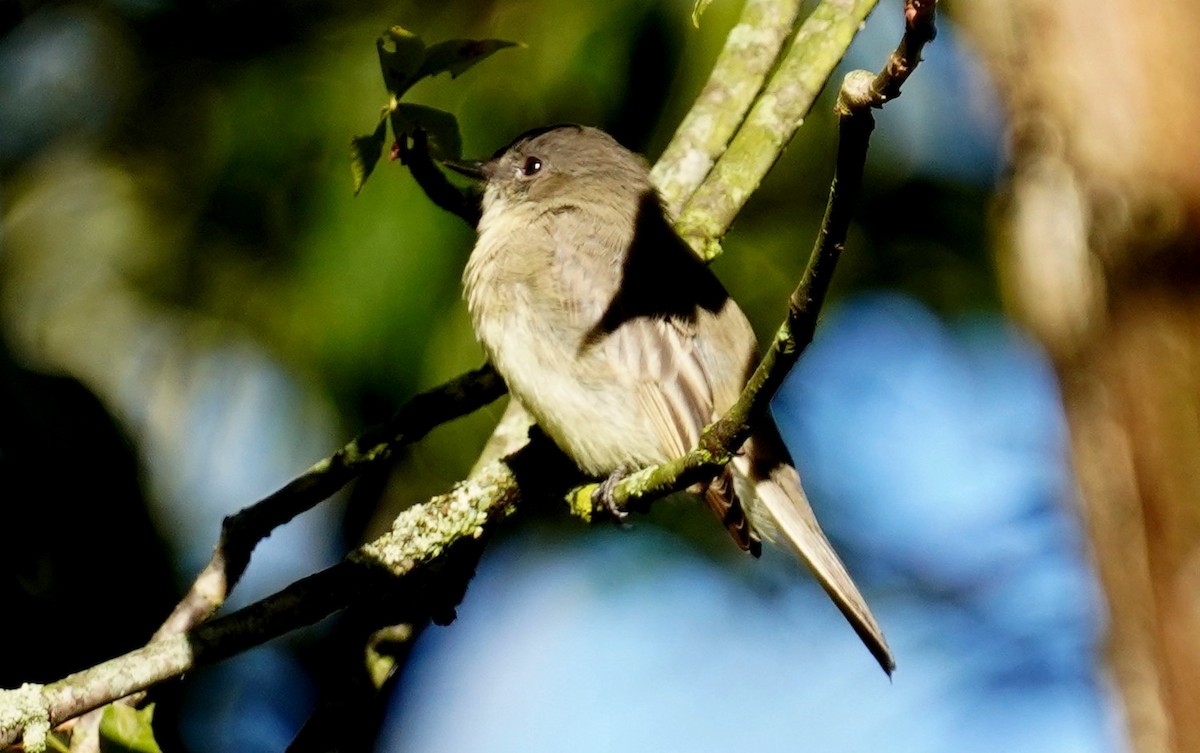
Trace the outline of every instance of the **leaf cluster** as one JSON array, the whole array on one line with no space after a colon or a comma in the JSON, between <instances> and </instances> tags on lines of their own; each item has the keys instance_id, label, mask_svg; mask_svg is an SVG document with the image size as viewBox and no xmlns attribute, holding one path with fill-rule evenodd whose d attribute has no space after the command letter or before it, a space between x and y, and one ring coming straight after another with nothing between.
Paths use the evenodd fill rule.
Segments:
<instances>
[{"instance_id":1,"label":"leaf cluster","mask_svg":"<svg viewBox=\"0 0 1200 753\"><path fill-rule=\"evenodd\" d=\"M385 143L387 127L390 122L394 144L404 143L419 131L426 135L430 152L435 159L455 159L461 157L462 142L457 120L452 114L432 107L400 101L404 94L421 80L444 72L455 78L498 50L518 45L514 42L496 39L469 40L454 39L427 46L419 36L396 24L386 31L375 41L383 77L390 99L382 109L378 124L371 134L352 138L350 154L354 194L359 193L381 157ZM392 158L399 156L401 150L393 147Z\"/></svg>"}]
</instances>

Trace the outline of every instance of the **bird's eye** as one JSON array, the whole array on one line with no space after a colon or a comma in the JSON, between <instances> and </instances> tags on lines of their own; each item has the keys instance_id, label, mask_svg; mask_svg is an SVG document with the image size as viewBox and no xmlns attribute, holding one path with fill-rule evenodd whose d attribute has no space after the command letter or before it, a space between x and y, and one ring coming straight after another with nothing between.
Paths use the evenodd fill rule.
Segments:
<instances>
[{"instance_id":1,"label":"bird's eye","mask_svg":"<svg viewBox=\"0 0 1200 753\"><path fill-rule=\"evenodd\" d=\"M534 156L527 157L521 169L524 176L528 177L534 175L540 171L542 167L542 161L538 158Z\"/></svg>"}]
</instances>

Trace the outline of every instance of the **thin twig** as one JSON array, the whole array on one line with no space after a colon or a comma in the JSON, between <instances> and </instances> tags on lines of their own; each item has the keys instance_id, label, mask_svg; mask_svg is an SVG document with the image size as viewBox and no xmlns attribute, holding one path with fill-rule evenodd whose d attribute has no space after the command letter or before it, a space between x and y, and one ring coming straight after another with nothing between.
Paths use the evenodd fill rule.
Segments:
<instances>
[{"instance_id":1,"label":"thin twig","mask_svg":"<svg viewBox=\"0 0 1200 753\"><path fill-rule=\"evenodd\" d=\"M880 107L885 102L899 96L901 86L921 60L921 53L925 45L936 38L935 14L936 10L936 0L906 0L905 15L905 34L898 48L894 51L886 65L875 78L871 87L877 99L871 106Z\"/></svg>"},{"instance_id":2,"label":"thin twig","mask_svg":"<svg viewBox=\"0 0 1200 753\"><path fill-rule=\"evenodd\" d=\"M215 612L240 578L256 545L276 528L329 497L358 476L367 468L385 461L398 450L422 438L436 426L472 412L503 395L506 388L490 364L410 398L388 422L366 430L331 456L321 461L274 493L226 518L212 559L195 581L187 594L155 634L153 640L187 631Z\"/></svg>"},{"instance_id":3,"label":"thin twig","mask_svg":"<svg viewBox=\"0 0 1200 753\"><path fill-rule=\"evenodd\" d=\"M472 412L502 396L507 388L492 367L486 365L411 398L388 422L368 429L336 452L270 495L226 518L212 556L168 617L151 638L151 642L187 632L213 615L224 603L244 572L257 545L275 529L328 498L373 465L385 461L397 451L425 436L432 428ZM99 713L93 712L75 721L72 738L72 750L76 753L91 753L97 749ZM129 705L139 704L144 696L138 694L121 700Z\"/></svg>"}]
</instances>

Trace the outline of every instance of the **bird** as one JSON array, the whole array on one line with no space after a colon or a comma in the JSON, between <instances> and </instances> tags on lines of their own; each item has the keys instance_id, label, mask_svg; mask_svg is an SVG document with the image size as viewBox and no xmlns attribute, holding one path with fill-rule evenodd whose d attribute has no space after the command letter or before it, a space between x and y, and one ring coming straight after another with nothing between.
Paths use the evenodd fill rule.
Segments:
<instances>
[{"instance_id":1,"label":"bird","mask_svg":"<svg viewBox=\"0 0 1200 753\"><path fill-rule=\"evenodd\" d=\"M487 160L443 160L444 166L481 182L482 195L476 242L463 272L464 295L476 336L488 359L542 430L589 476L615 478L633 468L659 464L688 453L705 428L736 402L759 358L756 338L747 318L711 270L674 231L653 186L646 161L600 129L568 123L526 131ZM763 539L781 538L812 573L889 677L896 663L882 631L865 600L818 523L772 417L765 411L747 440L720 474L696 487L739 545L757 556Z\"/></svg>"}]
</instances>

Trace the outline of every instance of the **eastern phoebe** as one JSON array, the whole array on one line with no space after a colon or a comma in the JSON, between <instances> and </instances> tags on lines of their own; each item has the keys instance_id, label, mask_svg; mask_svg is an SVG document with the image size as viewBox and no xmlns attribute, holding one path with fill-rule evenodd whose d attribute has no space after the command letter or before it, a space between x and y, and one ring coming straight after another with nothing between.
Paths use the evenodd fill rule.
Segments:
<instances>
[{"instance_id":1,"label":"eastern phoebe","mask_svg":"<svg viewBox=\"0 0 1200 753\"><path fill-rule=\"evenodd\" d=\"M685 454L696 444L704 427L721 416L737 399L758 359L755 336L747 319L706 265L678 238L665 217L644 160L595 128L567 125L528 131L485 162L447 161L446 166L485 182L477 240L464 272L465 293L475 332L492 364L545 433L587 473L602 477L627 468L654 465ZM757 554L761 538L781 534L816 577L887 673L895 664L879 625L815 519L773 420L767 415L721 475L698 488L741 546Z\"/></svg>"}]
</instances>

